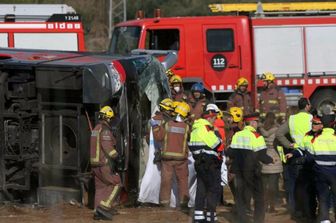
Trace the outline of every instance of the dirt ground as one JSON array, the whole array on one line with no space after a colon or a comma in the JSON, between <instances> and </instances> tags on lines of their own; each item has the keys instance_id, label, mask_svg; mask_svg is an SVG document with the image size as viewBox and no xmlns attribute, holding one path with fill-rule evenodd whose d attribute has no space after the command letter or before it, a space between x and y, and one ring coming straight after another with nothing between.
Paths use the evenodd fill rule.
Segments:
<instances>
[{"instance_id":1,"label":"dirt ground","mask_svg":"<svg viewBox=\"0 0 336 223\"><path fill-rule=\"evenodd\" d=\"M83 207L79 207L78 205L62 204L63 205L58 205L51 208L44 208L32 206L14 205L0 205L0 223L23 223L28 222L43 223L47 222L51 223L58 222L70 223L93 222L99 222L92 220L93 210ZM118 210L119 214L115 216L112 222L119 223L192 223L192 210L187 213L176 209L152 207L140 207L138 208L119 208ZM290 220L289 215L285 213L285 209L281 208L274 214L266 214L266 223L293 223L295 222ZM217 213L220 223L235 223L230 207L219 206L217 209Z\"/></svg>"}]
</instances>

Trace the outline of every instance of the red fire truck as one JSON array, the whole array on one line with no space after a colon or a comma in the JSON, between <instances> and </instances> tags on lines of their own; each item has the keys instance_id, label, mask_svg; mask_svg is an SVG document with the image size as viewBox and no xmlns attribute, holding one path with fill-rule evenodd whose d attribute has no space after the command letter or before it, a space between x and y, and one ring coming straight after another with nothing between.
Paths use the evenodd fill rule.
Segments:
<instances>
[{"instance_id":1,"label":"red fire truck","mask_svg":"<svg viewBox=\"0 0 336 223\"><path fill-rule=\"evenodd\" d=\"M80 16L70 7L66 5L50 5L52 4L44 5L22 4L14 5L7 4L1 5L0 14L0 47L4 47L28 49L43 49L54 50L77 51L85 51L83 26L82 25Z\"/></svg>"},{"instance_id":2,"label":"red fire truck","mask_svg":"<svg viewBox=\"0 0 336 223\"><path fill-rule=\"evenodd\" d=\"M230 94L234 91L236 82L239 77L246 77L251 84L250 89L256 100L258 90L261 86L261 82L258 77L264 72L268 71L274 73L277 79L277 84L284 89L289 105L296 105L298 98L304 96L310 98L314 106L320 109L324 108L329 109L336 104L336 64L334 60L336 56L336 46L333 42L336 38L336 16L316 13L301 11L290 12L291 7L280 6L283 11L282 16L268 15L264 13L260 16L221 16L154 18L137 19L118 24L114 30L110 50L114 54L126 54L135 48L157 50L177 50L179 60L172 69L174 73L181 75L186 83L201 80L210 91L214 92L217 102L225 102ZM319 7L313 2L306 10L312 7ZM275 9L277 4L271 4ZM257 5L253 4L256 11ZM336 7L335 2L331 6Z\"/></svg>"}]
</instances>

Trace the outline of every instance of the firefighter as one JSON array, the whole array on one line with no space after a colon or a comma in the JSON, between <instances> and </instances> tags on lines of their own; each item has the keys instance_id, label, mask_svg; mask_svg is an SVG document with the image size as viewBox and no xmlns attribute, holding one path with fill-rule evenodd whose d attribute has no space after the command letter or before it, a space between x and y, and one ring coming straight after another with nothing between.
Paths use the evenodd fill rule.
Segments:
<instances>
[{"instance_id":1,"label":"firefighter","mask_svg":"<svg viewBox=\"0 0 336 223\"><path fill-rule=\"evenodd\" d=\"M178 75L173 75L169 80L171 89L172 97L173 100L176 101L185 101L187 100L187 96L185 95L184 90L182 83L182 78Z\"/></svg>"},{"instance_id":2,"label":"firefighter","mask_svg":"<svg viewBox=\"0 0 336 223\"><path fill-rule=\"evenodd\" d=\"M111 107L105 105L99 112L99 122L93 130L90 139L90 161L95 181L95 207L94 220L111 220L113 215L114 210L113 207L118 200L121 188L121 180L115 169L110 167L115 166L118 155L116 147L116 140L113 135L110 123L114 117L114 113Z\"/></svg>"},{"instance_id":3,"label":"firefighter","mask_svg":"<svg viewBox=\"0 0 336 223\"><path fill-rule=\"evenodd\" d=\"M232 169L233 173L235 173L236 183L236 206L238 218L238 222L243 223L249 222L247 217L246 210L250 205L246 202L245 192L247 191L251 192L254 200L254 223L260 223L264 222L265 213L265 209L263 187L261 175L261 169L260 162L267 164L273 163L273 159L266 154L267 149L264 138L257 131L259 115L257 112L244 116L245 126L243 130L236 133L235 134L232 139L231 144L227 152L228 156L233 158Z\"/></svg>"},{"instance_id":4,"label":"firefighter","mask_svg":"<svg viewBox=\"0 0 336 223\"><path fill-rule=\"evenodd\" d=\"M194 167L195 166L197 182L194 216L194 223L212 222L210 223L217 222L216 207L222 193L221 182L221 161L218 157L218 149L222 143L220 138L215 133L213 124L216 119L217 113L210 110L204 112L201 118L195 120L192 126L192 131L190 136L189 147L195 161ZM206 213L204 212L206 207Z\"/></svg>"},{"instance_id":5,"label":"firefighter","mask_svg":"<svg viewBox=\"0 0 336 223\"><path fill-rule=\"evenodd\" d=\"M260 114L261 118L265 118L267 112L273 112L276 116L278 119L279 117L283 120L285 119L287 106L286 99L284 94L282 90L278 87L277 86L275 82L275 77L273 73L269 72L264 72L261 78L263 80L264 86L263 90L261 92L259 102Z\"/></svg>"},{"instance_id":6,"label":"firefighter","mask_svg":"<svg viewBox=\"0 0 336 223\"><path fill-rule=\"evenodd\" d=\"M238 107L242 109L245 115L249 114L253 112L252 101L250 95L247 90L248 88L248 80L245 78L242 77L238 79L235 87L235 91L229 98L228 105L228 109L230 109L232 107Z\"/></svg>"},{"instance_id":7,"label":"firefighter","mask_svg":"<svg viewBox=\"0 0 336 223\"><path fill-rule=\"evenodd\" d=\"M276 133L276 138L279 142L285 149L286 154L299 147L302 143L303 138L307 132L311 130L311 125L313 116L309 112L311 108L310 101L306 98L299 98L298 104L299 112L296 114L290 116L288 121L287 121L281 125ZM296 191L295 183L298 176L299 172L302 167L302 159L292 159L284 165L284 176L286 185L286 189L288 194L288 207L291 214L292 218L297 218L301 213L297 212L297 208L295 198L295 189ZM288 133L290 135L291 141L287 137Z\"/></svg>"},{"instance_id":8,"label":"firefighter","mask_svg":"<svg viewBox=\"0 0 336 223\"><path fill-rule=\"evenodd\" d=\"M174 104L173 100L169 98L166 98L161 101L159 105L160 111L155 112L155 114L150 121L150 124L153 130L153 131L154 136L159 129L158 127L162 124L167 122L171 120L174 112ZM154 140L154 148L155 146L154 158L153 162L156 164L160 162L161 160L161 143L158 141Z\"/></svg>"},{"instance_id":9,"label":"firefighter","mask_svg":"<svg viewBox=\"0 0 336 223\"><path fill-rule=\"evenodd\" d=\"M191 93L188 98L188 103L191 109L191 117L192 121L193 121L201 117L204 110L204 108L206 104L206 100L204 92L204 87L202 83L200 82L196 83L194 83L191 88Z\"/></svg>"},{"instance_id":10,"label":"firefighter","mask_svg":"<svg viewBox=\"0 0 336 223\"><path fill-rule=\"evenodd\" d=\"M324 223L330 223L329 212L330 190L334 199L336 196L336 148L335 146L336 142L336 138L335 131L332 127L333 123L335 119L335 115L333 114L331 115L326 115L322 116L321 120L323 127L322 132L318 132L306 140L304 142L304 146L303 150L307 153L307 162L311 162L313 166L314 175L315 181L315 186L318 194L319 208L319 222ZM285 155L289 158L303 154L298 150L291 153ZM321 125L319 122L315 124ZM336 208L334 205L334 209Z\"/></svg>"},{"instance_id":11,"label":"firefighter","mask_svg":"<svg viewBox=\"0 0 336 223\"><path fill-rule=\"evenodd\" d=\"M189 126L184 121L187 117L190 111L189 105L184 102L180 102L175 109L176 117L160 126L155 135L155 140L162 141L161 158L161 178L160 201L161 205L168 207L170 202L171 192L174 174L176 176L179 194L180 207L184 208L187 207L189 198L188 179L188 153L187 140L189 132Z\"/></svg>"}]
</instances>

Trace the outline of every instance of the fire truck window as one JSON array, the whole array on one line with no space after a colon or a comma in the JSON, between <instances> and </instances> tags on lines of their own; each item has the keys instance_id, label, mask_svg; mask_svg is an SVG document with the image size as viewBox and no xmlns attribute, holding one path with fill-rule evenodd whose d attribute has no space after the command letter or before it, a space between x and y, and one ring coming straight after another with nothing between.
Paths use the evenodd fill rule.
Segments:
<instances>
[{"instance_id":1,"label":"fire truck window","mask_svg":"<svg viewBox=\"0 0 336 223\"><path fill-rule=\"evenodd\" d=\"M208 52L227 52L234 51L234 39L233 30L231 29L208 29L206 33L207 48Z\"/></svg>"},{"instance_id":2,"label":"fire truck window","mask_svg":"<svg viewBox=\"0 0 336 223\"><path fill-rule=\"evenodd\" d=\"M146 37L146 49L157 50L179 50L180 41L179 34L179 30L177 29L163 29L159 30L147 30Z\"/></svg>"},{"instance_id":3,"label":"fire truck window","mask_svg":"<svg viewBox=\"0 0 336 223\"><path fill-rule=\"evenodd\" d=\"M117 27L113 32L113 34L110 48L110 52L113 54L126 55L130 54L133 49L137 49L138 47L140 35L141 27Z\"/></svg>"}]
</instances>

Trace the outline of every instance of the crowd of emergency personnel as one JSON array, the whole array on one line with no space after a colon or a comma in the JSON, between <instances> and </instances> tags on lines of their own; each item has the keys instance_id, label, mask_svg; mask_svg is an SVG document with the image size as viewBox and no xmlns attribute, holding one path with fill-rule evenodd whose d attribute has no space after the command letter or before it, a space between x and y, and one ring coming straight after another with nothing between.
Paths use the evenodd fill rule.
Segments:
<instances>
[{"instance_id":1,"label":"crowd of emergency personnel","mask_svg":"<svg viewBox=\"0 0 336 223\"><path fill-rule=\"evenodd\" d=\"M153 141L153 159L148 161L160 169L160 179L150 179L161 182L152 194L158 193L158 203L164 207L172 206L171 192L175 186L178 190L175 206L183 210L193 207L193 223L217 222L216 206L221 203L228 204L223 196L223 186L228 185L234 198L232 209L236 216L234 222L245 223L251 222L260 223L264 222L266 212L276 212L282 201L279 192L279 185L284 185L287 209L292 218L298 222L331 222L329 214L331 209L335 208L336 198L336 154L335 111L319 116L312 111L309 99L300 97L296 108L288 109L284 93L276 84L274 75L269 72L263 74L264 87L259 96L259 110L254 109L248 89L248 82L244 77L237 80L235 91L229 98L225 111L220 110L217 105L207 100L202 83L193 84L188 95L184 90L181 77L169 71L167 73L171 88L172 98L164 98L158 105L159 109L149 121L149 141ZM91 141L91 164L95 180L95 210L94 219L110 220L114 214L121 186L119 175L108 168L108 161L117 157L116 141L109 122L114 118L114 112L108 105L100 109L99 123L92 132ZM195 174L196 194L191 193L191 177Z\"/></svg>"}]
</instances>

